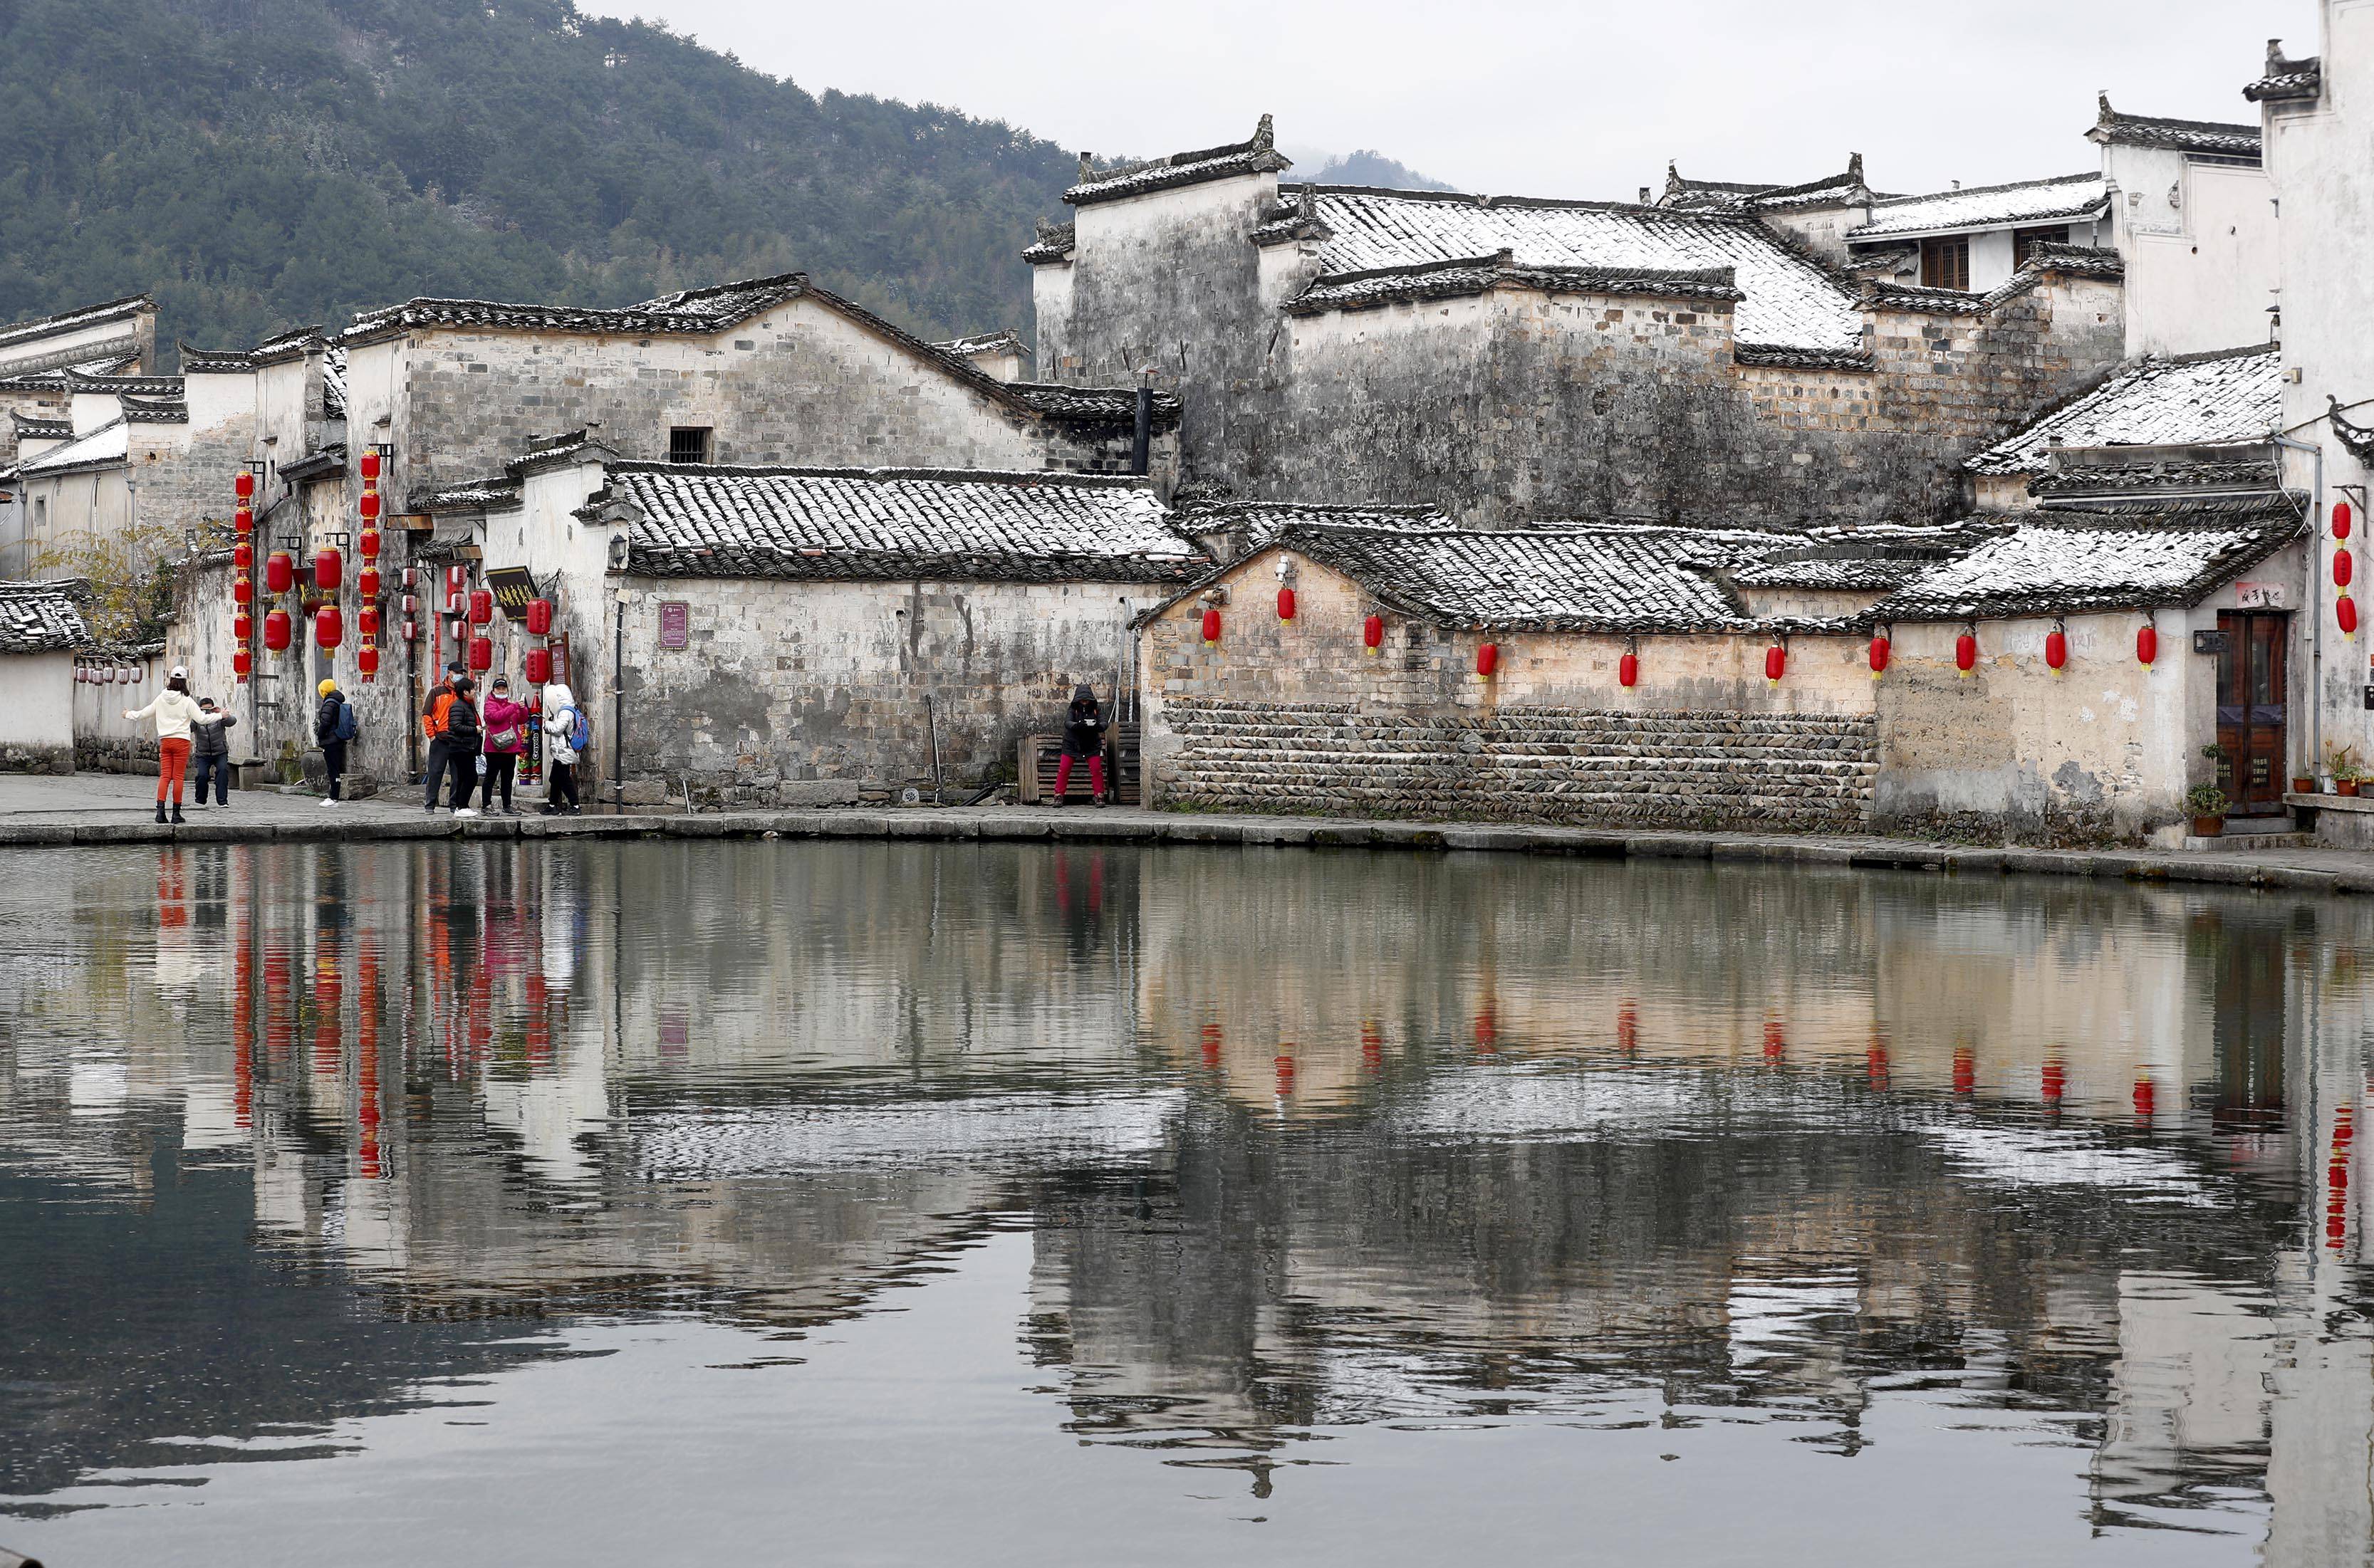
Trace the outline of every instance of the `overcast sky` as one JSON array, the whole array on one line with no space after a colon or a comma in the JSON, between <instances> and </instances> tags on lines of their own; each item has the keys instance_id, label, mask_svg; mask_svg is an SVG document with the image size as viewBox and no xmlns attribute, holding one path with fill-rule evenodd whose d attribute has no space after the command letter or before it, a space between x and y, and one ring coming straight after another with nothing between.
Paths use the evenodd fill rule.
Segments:
<instances>
[{"instance_id":1,"label":"overcast sky","mask_svg":"<svg viewBox=\"0 0 2374 1568\"><path fill-rule=\"evenodd\" d=\"M1017 6L975 0L906 0L873 6L757 4L755 0L585 0L587 10L649 17L814 91L830 88L942 104L1023 127L1074 150L1145 156L1241 138L1266 110L1288 150L1373 148L1464 190L1616 199L1661 180L1669 157L1696 177L1789 182L1837 170L1859 149L1875 188L1910 192L2071 171L2096 162L2083 136L2099 88L2123 111L2202 119L2256 120L2239 89L2258 74L2268 37L2285 36L2297 54L2315 52L2315 0L1995 0L1966 6L1911 0L1479 0L1426 6L1404 0L1228 0L1203 5Z\"/></svg>"}]
</instances>

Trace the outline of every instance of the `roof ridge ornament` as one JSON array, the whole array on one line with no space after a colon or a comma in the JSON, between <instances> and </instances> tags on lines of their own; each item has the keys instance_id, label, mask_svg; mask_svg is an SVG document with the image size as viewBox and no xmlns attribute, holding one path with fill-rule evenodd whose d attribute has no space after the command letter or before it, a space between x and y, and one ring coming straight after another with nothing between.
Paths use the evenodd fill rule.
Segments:
<instances>
[{"instance_id":1,"label":"roof ridge ornament","mask_svg":"<svg viewBox=\"0 0 2374 1568\"><path fill-rule=\"evenodd\" d=\"M2345 417L2344 407L2335 396L2328 392L2328 420L2341 444L2361 463L2374 462L2374 427L2356 424Z\"/></svg>"}]
</instances>

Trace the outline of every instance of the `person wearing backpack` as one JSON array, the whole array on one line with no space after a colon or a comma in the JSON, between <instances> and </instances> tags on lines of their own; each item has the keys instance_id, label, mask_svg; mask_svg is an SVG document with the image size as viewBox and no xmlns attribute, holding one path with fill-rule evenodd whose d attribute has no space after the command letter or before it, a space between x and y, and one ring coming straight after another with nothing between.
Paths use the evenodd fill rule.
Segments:
<instances>
[{"instance_id":1,"label":"person wearing backpack","mask_svg":"<svg viewBox=\"0 0 2374 1568\"><path fill-rule=\"evenodd\" d=\"M499 785L502 798L500 814L516 816L521 813L513 808L512 794L516 767L526 747L531 715L526 708L511 699L507 676L499 673L492 678L489 693L482 708L486 770L481 778L482 804L489 814L496 814L495 795Z\"/></svg>"},{"instance_id":2,"label":"person wearing backpack","mask_svg":"<svg viewBox=\"0 0 2374 1568\"><path fill-rule=\"evenodd\" d=\"M341 780L346 768L348 745L358 735L358 726L355 709L337 688L335 680L325 677L317 685L319 703L314 721L315 741L322 750L327 779L327 797L321 802L323 807L335 807L341 802Z\"/></svg>"},{"instance_id":3,"label":"person wearing backpack","mask_svg":"<svg viewBox=\"0 0 2374 1568\"><path fill-rule=\"evenodd\" d=\"M577 763L590 741L590 723L576 705L570 687L555 682L546 685L542 699L543 725L546 740L548 799L543 814L582 814L576 781Z\"/></svg>"}]
</instances>

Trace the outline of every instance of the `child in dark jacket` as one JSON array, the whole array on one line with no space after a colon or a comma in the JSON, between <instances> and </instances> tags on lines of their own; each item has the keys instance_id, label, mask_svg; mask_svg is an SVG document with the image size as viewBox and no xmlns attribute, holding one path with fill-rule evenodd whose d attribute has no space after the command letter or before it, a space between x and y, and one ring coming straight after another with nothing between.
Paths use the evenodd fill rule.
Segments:
<instances>
[{"instance_id":1,"label":"child in dark jacket","mask_svg":"<svg viewBox=\"0 0 2374 1568\"><path fill-rule=\"evenodd\" d=\"M193 805L203 807L206 803L208 788L211 779L217 807L228 807L229 731L238 721L235 716L225 713L220 723L194 730L191 766L194 791ZM219 711L213 697L200 699L201 710L210 715Z\"/></svg>"}]
</instances>

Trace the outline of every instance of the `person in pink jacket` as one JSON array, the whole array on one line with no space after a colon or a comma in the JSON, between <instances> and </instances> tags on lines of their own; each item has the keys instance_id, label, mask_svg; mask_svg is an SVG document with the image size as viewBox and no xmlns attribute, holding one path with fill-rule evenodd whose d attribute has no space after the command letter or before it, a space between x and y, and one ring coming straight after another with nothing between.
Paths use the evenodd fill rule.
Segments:
<instances>
[{"instance_id":1,"label":"person in pink jacket","mask_svg":"<svg viewBox=\"0 0 2374 1568\"><path fill-rule=\"evenodd\" d=\"M495 814L495 792L499 783L502 797L501 814L521 815L512 803L513 782L519 759L527 747L528 727L535 720L525 707L511 699L507 676L496 675L482 708L485 766L481 779L483 805L488 814Z\"/></svg>"}]
</instances>

